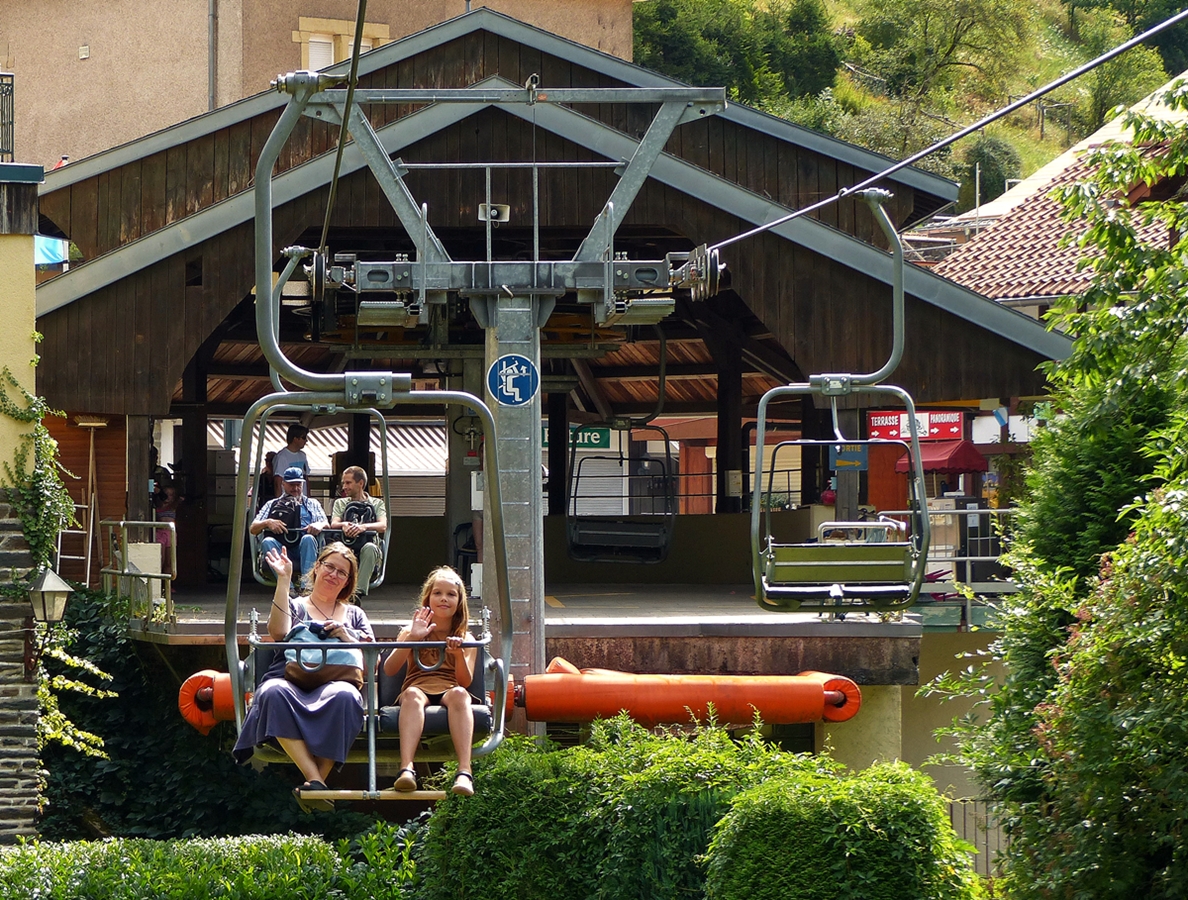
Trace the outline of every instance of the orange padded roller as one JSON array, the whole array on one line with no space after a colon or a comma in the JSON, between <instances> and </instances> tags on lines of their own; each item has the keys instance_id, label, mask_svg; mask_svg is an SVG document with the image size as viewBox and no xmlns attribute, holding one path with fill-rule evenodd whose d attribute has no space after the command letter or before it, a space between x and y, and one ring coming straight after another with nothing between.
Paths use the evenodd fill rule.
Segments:
<instances>
[{"instance_id":1,"label":"orange padded roller","mask_svg":"<svg viewBox=\"0 0 1188 900\"><path fill-rule=\"evenodd\" d=\"M230 675L212 670L202 670L188 677L179 691L178 707L185 720L205 735L220 721L230 721L235 719L235 710Z\"/></svg>"},{"instance_id":2,"label":"orange padded roller","mask_svg":"<svg viewBox=\"0 0 1188 900\"><path fill-rule=\"evenodd\" d=\"M764 723L781 724L847 720L857 713L862 700L858 686L846 677L810 671L794 676L654 675L625 673L599 669L576 670L568 661L554 659L545 674L525 676L522 680L523 705L530 720L580 723L610 717L625 709L639 724L687 723L693 715L700 721L708 720L707 706L712 703L719 723L745 725L753 720L756 709Z\"/></svg>"}]
</instances>

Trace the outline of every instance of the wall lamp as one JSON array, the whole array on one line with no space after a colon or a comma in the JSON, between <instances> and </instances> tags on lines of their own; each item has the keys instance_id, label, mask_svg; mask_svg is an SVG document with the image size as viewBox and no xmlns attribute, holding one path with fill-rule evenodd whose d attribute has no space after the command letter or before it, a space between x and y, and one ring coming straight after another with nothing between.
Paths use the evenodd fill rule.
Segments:
<instances>
[{"instance_id":1,"label":"wall lamp","mask_svg":"<svg viewBox=\"0 0 1188 900\"><path fill-rule=\"evenodd\" d=\"M24 661L26 682L35 680L39 661L45 648L49 633L48 625L61 621L64 616L66 602L74 589L50 568L45 568L39 573L30 586L29 593L32 609L32 615L25 632L25 646ZM34 621L47 624L41 644L36 645Z\"/></svg>"}]
</instances>

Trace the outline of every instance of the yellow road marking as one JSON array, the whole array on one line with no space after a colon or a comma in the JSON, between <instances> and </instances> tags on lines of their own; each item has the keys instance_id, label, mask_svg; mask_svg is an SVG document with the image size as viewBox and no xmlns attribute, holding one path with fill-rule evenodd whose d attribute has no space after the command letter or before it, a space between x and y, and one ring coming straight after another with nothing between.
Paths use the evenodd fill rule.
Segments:
<instances>
[{"instance_id":1,"label":"yellow road marking","mask_svg":"<svg viewBox=\"0 0 1188 900\"><path fill-rule=\"evenodd\" d=\"M559 601L555 596L550 595L546 595L544 599L547 605L554 608L563 608L564 604Z\"/></svg>"}]
</instances>

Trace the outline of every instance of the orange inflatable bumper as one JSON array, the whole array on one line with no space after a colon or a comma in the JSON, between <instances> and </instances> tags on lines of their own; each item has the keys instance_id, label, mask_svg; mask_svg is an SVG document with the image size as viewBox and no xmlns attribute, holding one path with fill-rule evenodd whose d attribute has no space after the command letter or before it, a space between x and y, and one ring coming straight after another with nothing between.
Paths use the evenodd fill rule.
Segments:
<instances>
[{"instance_id":1,"label":"orange inflatable bumper","mask_svg":"<svg viewBox=\"0 0 1188 900\"><path fill-rule=\"evenodd\" d=\"M179 691L178 707L185 720L203 734L208 734L218 722L235 720L235 710L230 675L212 670L202 670L188 677Z\"/></svg>"},{"instance_id":2,"label":"orange inflatable bumper","mask_svg":"<svg viewBox=\"0 0 1188 900\"><path fill-rule=\"evenodd\" d=\"M580 723L610 717L624 710L642 725L689 722L692 716L703 722L708 719L708 706L712 704L719 723L743 725L752 722L756 711L765 723L774 724L845 721L856 715L862 702L859 687L847 677L807 671L795 676L664 675L634 674L598 669L579 670L564 660L554 659L545 674L525 676L522 680L523 705L529 720Z\"/></svg>"}]
</instances>

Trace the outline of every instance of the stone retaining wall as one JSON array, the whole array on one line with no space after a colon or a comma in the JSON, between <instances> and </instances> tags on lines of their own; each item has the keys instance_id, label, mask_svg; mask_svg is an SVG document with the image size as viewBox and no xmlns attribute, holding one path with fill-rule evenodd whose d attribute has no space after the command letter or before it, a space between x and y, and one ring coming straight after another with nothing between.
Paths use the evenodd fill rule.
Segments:
<instances>
[{"instance_id":1,"label":"stone retaining wall","mask_svg":"<svg viewBox=\"0 0 1188 900\"><path fill-rule=\"evenodd\" d=\"M24 636L30 620L31 608L28 601L0 597L0 843L15 843L18 837L35 837L38 812L40 763L36 735L38 712L35 684L24 680ZM0 586L26 579L33 563L19 523L7 500L7 495L0 490Z\"/></svg>"}]
</instances>

